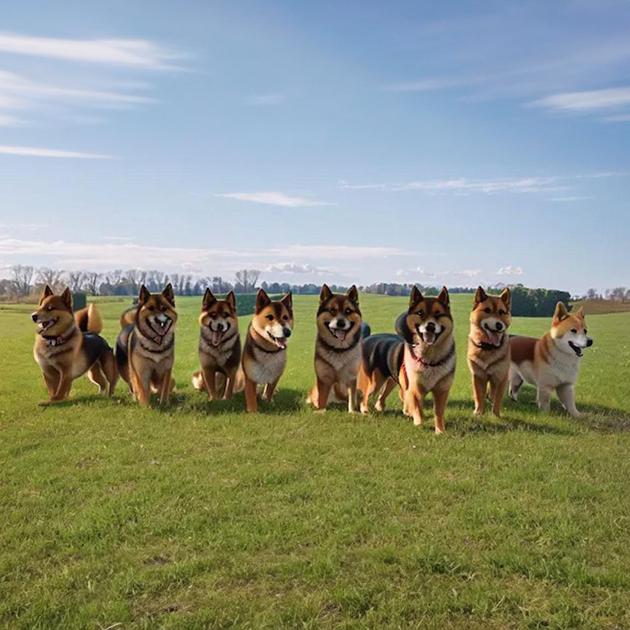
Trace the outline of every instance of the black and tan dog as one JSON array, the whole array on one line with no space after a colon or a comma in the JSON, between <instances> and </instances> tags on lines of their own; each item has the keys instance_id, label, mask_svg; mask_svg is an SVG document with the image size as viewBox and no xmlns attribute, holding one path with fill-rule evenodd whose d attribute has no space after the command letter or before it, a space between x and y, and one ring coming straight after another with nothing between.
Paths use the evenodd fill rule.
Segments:
<instances>
[{"instance_id":1,"label":"black and tan dog","mask_svg":"<svg viewBox=\"0 0 630 630\"><path fill-rule=\"evenodd\" d=\"M257 385L265 385L264 396L267 401L271 401L278 382L285 369L287 340L291 336L294 323L291 292L277 301L272 301L264 290L260 289L257 295L253 320L249 327L243 350L242 366L244 371L246 404L247 412L257 412Z\"/></svg>"},{"instance_id":2,"label":"black and tan dog","mask_svg":"<svg viewBox=\"0 0 630 630\"><path fill-rule=\"evenodd\" d=\"M494 415L500 416L501 407L507 385L510 365L510 345L507 331L511 323L511 295L508 287L498 296L488 295L481 286L477 288L470 318L470 330L467 355L469 368L472 376L473 392L475 404L475 415L483 414L486 396L490 398Z\"/></svg>"},{"instance_id":3,"label":"black and tan dog","mask_svg":"<svg viewBox=\"0 0 630 630\"><path fill-rule=\"evenodd\" d=\"M385 399L396 384L400 385L405 414L412 417L416 426L423 422L423 402L428 393L432 393L434 401L435 429L438 434L444 432L444 415L449 393L453 382L456 363L455 345L453 335L453 321L450 310L450 301L447 289L443 288L437 297L426 297L414 286L411 292L408 311L400 315L396 322L397 335L374 335L363 341L363 362L358 387L363 392L362 412L367 413L369 409L369 398L372 393L378 392L377 410L384 407Z\"/></svg>"},{"instance_id":4,"label":"black and tan dog","mask_svg":"<svg viewBox=\"0 0 630 630\"><path fill-rule=\"evenodd\" d=\"M150 393L159 393L160 404L167 404L174 385L172 374L174 359L174 337L177 315L172 286L170 282L160 294L150 294L144 285L141 287L134 322L124 327L119 334L116 345L115 355L120 374L129 385L133 394L143 407L149 405Z\"/></svg>"},{"instance_id":5,"label":"black and tan dog","mask_svg":"<svg viewBox=\"0 0 630 630\"><path fill-rule=\"evenodd\" d=\"M359 307L358 292L354 284L345 294L333 294L325 283L321 289L317 314L317 334L315 346L315 365L316 381L308 395L307 402L312 404L316 408L322 410L326 408L331 392L333 389L337 399L348 400L348 412L353 413L357 410L357 377L361 363L361 354L360 341L365 333L362 323L362 315Z\"/></svg>"},{"instance_id":6,"label":"black and tan dog","mask_svg":"<svg viewBox=\"0 0 630 630\"><path fill-rule=\"evenodd\" d=\"M87 372L89 379L99 386L99 392L112 396L114 392L118 376L112 350L106 341L98 335L102 328L102 321L95 306L91 305L83 315L85 328L92 332L83 332L77 324L72 307L72 294L68 288L60 295L55 295L47 284L42 294L38 308L31 316L38 327L34 348L34 357L41 369L48 391L49 399L45 404L60 402L68 397L71 387L72 381Z\"/></svg>"},{"instance_id":7,"label":"black and tan dog","mask_svg":"<svg viewBox=\"0 0 630 630\"><path fill-rule=\"evenodd\" d=\"M241 350L235 294L231 290L224 300L217 300L210 290L206 289L203 300L201 314L199 318L200 331L199 354L201 369L194 373L192 381L195 388L206 391L210 400L224 399L230 400L234 392L242 387L242 377L239 373L241 358Z\"/></svg>"}]
</instances>

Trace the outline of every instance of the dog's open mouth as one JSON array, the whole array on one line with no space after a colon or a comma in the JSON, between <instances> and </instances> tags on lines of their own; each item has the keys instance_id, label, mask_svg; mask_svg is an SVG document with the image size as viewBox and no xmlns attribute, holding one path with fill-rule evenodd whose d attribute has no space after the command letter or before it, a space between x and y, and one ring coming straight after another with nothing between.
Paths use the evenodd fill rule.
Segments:
<instances>
[{"instance_id":1,"label":"dog's open mouth","mask_svg":"<svg viewBox=\"0 0 630 630\"><path fill-rule=\"evenodd\" d=\"M151 322L151 327L155 326L154 330L158 335L162 336L166 335L172 325L173 321L170 317L164 316L159 318L155 317Z\"/></svg>"},{"instance_id":2,"label":"dog's open mouth","mask_svg":"<svg viewBox=\"0 0 630 630\"><path fill-rule=\"evenodd\" d=\"M498 331L493 331L484 326L483 329L486 336L487 341L489 344L497 347L500 346L503 339L504 331L496 332Z\"/></svg>"},{"instance_id":3,"label":"dog's open mouth","mask_svg":"<svg viewBox=\"0 0 630 630\"><path fill-rule=\"evenodd\" d=\"M438 332L425 330L426 331L421 331L418 327L418 335L425 344L430 346L435 344L438 339L442 333L442 331Z\"/></svg>"},{"instance_id":4,"label":"dog's open mouth","mask_svg":"<svg viewBox=\"0 0 630 630\"><path fill-rule=\"evenodd\" d=\"M346 338L348 333L349 333L350 329L347 329L333 328L328 325L327 324L328 329L333 336L340 341L345 341Z\"/></svg>"},{"instance_id":5,"label":"dog's open mouth","mask_svg":"<svg viewBox=\"0 0 630 630\"><path fill-rule=\"evenodd\" d=\"M215 330L211 328L210 327L211 335L211 341L212 345L216 347L217 346L221 343L223 337L229 328L229 326L227 329L223 330Z\"/></svg>"},{"instance_id":6,"label":"dog's open mouth","mask_svg":"<svg viewBox=\"0 0 630 630\"><path fill-rule=\"evenodd\" d=\"M41 321L38 322L38 334L42 334L47 330L57 323L58 319L55 318L47 320Z\"/></svg>"},{"instance_id":7,"label":"dog's open mouth","mask_svg":"<svg viewBox=\"0 0 630 630\"><path fill-rule=\"evenodd\" d=\"M574 344L573 342L569 341L568 344L574 352L575 353L577 357L582 358L583 354L582 348Z\"/></svg>"},{"instance_id":8,"label":"dog's open mouth","mask_svg":"<svg viewBox=\"0 0 630 630\"><path fill-rule=\"evenodd\" d=\"M267 333L270 338L278 347L282 349L286 349L287 341L286 337L276 337L272 335L268 330Z\"/></svg>"}]
</instances>

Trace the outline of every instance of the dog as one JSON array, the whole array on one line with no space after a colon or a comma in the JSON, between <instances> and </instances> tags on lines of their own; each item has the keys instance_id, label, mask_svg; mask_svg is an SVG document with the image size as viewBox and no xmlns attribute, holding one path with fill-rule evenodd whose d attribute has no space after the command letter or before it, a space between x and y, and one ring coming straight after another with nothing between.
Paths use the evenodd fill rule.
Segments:
<instances>
[{"instance_id":1,"label":"dog","mask_svg":"<svg viewBox=\"0 0 630 630\"><path fill-rule=\"evenodd\" d=\"M364 340L362 352L363 361L359 379L359 388L364 396L360 407L363 413L369 413L369 399L372 393L378 392L377 411L384 408L385 400L396 384L400 385L400 392L405 414L411 416L416 426L422 424L424 399L429 392L433 394L435 413L435 432L441 434L444 430L444 416L449 394L453 383L456 364L455 344L453 335L454 325L450 309L450 298L447 290L444 286L437 297L424 297L419 289L414 286L411 292L408 310L399 316L396 322L396 334L373 335Z\"/></svg>"},{"instance_id":2,"label":"dog","mask_svg":"<svg viewBox=\"0 0 630 630\"><path fill-rule=\"evenodd\" d=\"M467 359L472 378L475 414L479 415L484 412L486 396L490 398L494 415L500 417L502 402L507 387L510 362L510 345L507 331L511 323L511 296L509 288L505 288L499 296L488 295L480 285L476 292L470 318Z\"/></svg>"},{"instance_id":3,"label":"dog","mask_svg":"<svg viewBox=\"0 0 630 630\"><path fill-rule=\"evenodd\" d=\"M217 300L208 287L204 295L199 323L200 327L199 354L201 369L194 373L192 381L195 388L206 391L210 400L224 399L230 400L235 390L242 386L242 372L240 372L241 350L235 294L231 290L224 300Z\"/></svg>"},{"instance_id":4,"label":"dog","mask_svg":"<svg viewBox=\"0 0 630 630\"><path fill-rule=\"evenodd\" d=\"M575 313L570 313L562 302L557 302L551 328L541 339L517 336L510 337L511 357L509 379L510 387L509 392L512 399L517 401L519 390L524 382L537 386L537 401L540 409L547 412L550 408L551 391L555 390L565 410L574 418L580 418L580 413L576 408L574 387L577 380L580 363L584 349L593 345L593 340L588 337L584 313L582 307Z\"/></svg>"},{"instance_id":5,"label":"dog","mask_svg":"<svg viewBox=\"0 0 630 630\"><path fill-rule=\"evenodd\" d=\"M53 404L67 399L73 380L87 373L89 379L99 387L99 393L113 395L118 377L112 350L104 338L99 335L102 329L102 320L95 305L91 305L82 316L85 320L85 328L91 332L84 332L77 323L72 307L72 294L67 287L61 295L56 295L47 284L39 301L38 309L31 316L38 327L34 347L34 357L42 371L48 392L49 398L44 404Z\"/></svg>"},{"instance_id":6,"label":"dog","mask_svg":"<svg viewBox=\"0 0 630 630\"><path fill-rule=\"evenodd\" d=\"M174 384L172 373L174 358L175 329L178 317L172 286L170 282L160 294L150 294L144 285L141 286L134 322L124 327L118 335L115 352L119 373L129 385L132 393L142 406L148 406L151 393L159 393L160 405L168 404Z\"/></svg>"},{"instance_id":7,"label":"dog","mask_svg":"<svg viewBox=\"0 0 630 630\"><path fill-rule=\"evenodd\" d=\"M257 293L254 315L248 330L243 349L242 367L244 372L246 405L247 411L253 413L258 411L257 394L257 385L265 385L264 397L268 402L272 400L277 384L285 369L287 341L291 335L294 325L292 302L292 293L288 293L279 300L273 302L262 288Z\"/></svg>"},{"instance_id":8,"label":"dog","mask_svg":"<svg viewBox=\"0 0 630 630\"><path fill-rule=\"evenodd\" d=\"M357 412L357 377L361 363L361 339L369 333L369 328L364 328L358 298L358 289L353 285L345 294L334 294L325 283L320 292L318 309L316 317L317 331L315 346L315 366L316 380L307 398L307 403L311 403L317 409L322 410L326 408L332 390L336 395L335 399L347 399L349 413Z\"/></svg>"}]
</instances>

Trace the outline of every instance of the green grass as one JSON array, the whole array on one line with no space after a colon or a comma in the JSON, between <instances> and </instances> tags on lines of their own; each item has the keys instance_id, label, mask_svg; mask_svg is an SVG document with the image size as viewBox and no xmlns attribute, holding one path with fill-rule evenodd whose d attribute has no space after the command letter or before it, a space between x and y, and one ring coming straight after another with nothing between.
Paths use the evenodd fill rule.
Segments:
<instances>
[{"instance_id":1,"label":"green grass","mask_svg":"<svg viewBox=\"0 0 630 630\"><path fill-rule=\"evenodd\" d=\"M630 420L629 313L592 316L587 321L596 345L586 353L577 390L578 405L585 414L578 422L564 415L556 402L550 415L536 412L533 389L526 389L521 404L506 403L503 418L474 418L464 349L471 296L454 296L459 365L443 436L434 435L432 420L419 429L400 414L396 395L390 397L391 411L370 417L350 416L339 408L321 415L304 408L305 390L311 385L316 298L295 297L296 331L290 342L288 367L276 402L257 416L245 416L242 393L229 403L210 403L190 386L190 374L196 365L198 299L179 299L176 371L177 391L171 408L140 410L120 384L114 400L99 399L86 378L75 382L71 401L54 408L39 408L45 389L32 355L33 329L26 307L0 306L0 627L13 629L278 628L620 629L630 628ZM363 295L362 309L374 332L390 331L405 299ZM108 339L113 343L122 302L101 301ZM541 335L549 321L516 319L513 332Z\"/></svg>"}]
</instances>

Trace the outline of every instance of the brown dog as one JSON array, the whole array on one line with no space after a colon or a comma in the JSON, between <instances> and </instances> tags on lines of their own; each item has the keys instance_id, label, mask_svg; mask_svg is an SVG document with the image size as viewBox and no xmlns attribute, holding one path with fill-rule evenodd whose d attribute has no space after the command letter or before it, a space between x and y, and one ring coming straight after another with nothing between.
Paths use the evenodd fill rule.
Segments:
<instances>
[{"instance_id":1,"label":"brown dog","mask_svg":"<svg viewBox=\"0 0 630 630\"><path fill-rule=\"evenodd\" d=\"M38 327L34 349L34 357L42 371L50 399L45 404L60 402L68 397L71 387L72 381L87 372L89 379L99 386L99 391L111 396L114 392L118 376L112 350L105 340L96 333L101 331L102 322L100 315L94 316L97 311L93 304L85 314L85 327L94 332L83 332L76 323L72 307L72 294L68 288L59 296L54 294L51 288L47 285L42 294L38 308L31 316ZM92 321L88 318L92 312Z\"/></svg>"},{"instance_id":2,"label":"brown dog","mask_svg":"<svg viewBox=\"0 0 630 630\"><path fill-rule=\"evenodd\" d=\"M159 392L160 404L167 404L174 385L172 370L174 362L174 337L177 314L172 286L170 282L160 294L150 294L143 284L141 288L134 322L121 330L118 337L116 347L116 358L119 371L124 380L129 384L132 392L143 407L148 405L151 392Z\"/></svg>"},{"instance_id":3,"label":"brown dog","mask_svg":"<svg viewBox=\"0 0 630 630\"><path fill-rule=\"evenodd\" d=\"M337 389L342 396L348 398L348 411L353 414L357 409L357 377L361 363L362 314L359 308L358 291L354 285L344 294L333 294L325 283L321 289L317 314L317 334L315 346L315 365L316 381L306 401L311 403L318 409L322 410L326 408L331 390Z\"/></svg>"},{"instance_id":4,"label":"brown dog","mask_svg":"<svg viewBox=\"0 0 630 630\"><path fill-rule=\"evenodd\" d=\"M264 396L267 401L271 401L278 382L285 369L287 340L291 335L294 324L291 293L287 293L283 298L277 301L272 301L264 290L260 289L257 295L254 316L249 327L243 350L242 366L244 371L246 404L248 412L257 412L257 385L265 385Z\"/></svg>"},{"instance_id":5,"label":"brown dog","mask_svg":"<svg viewBox=\"0 0 630 630\"><path fill-rule=\"evenodd\" d=\"M492 402L492 411L498 418L507 385L510 365L510 345L507 331L511 323L511 295L508 287L498 296L488 295L480 285L476 292L472 311L470 317L470 332L468 342L468 363L472 378L476 415L482 414L485 406L485 400L488 394Z\"/></svg>"},{"instance_id":6,"label":"brown dog","mask_svg":"<svg viewBox=\"0 0 630 630\"><path fill-rule=\"evenodd\" d=\"M217 300L209 289L206 290L199 319L200 330L199 353L201 369L193 374L193 386L199 390L205 389L210 400L222 399L231 400L237 381L237 375L239 371L241 358L241 350L235 294L231 290L224 300Z\"/></svg>"}]
</instances>

